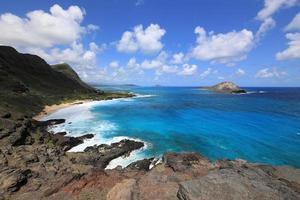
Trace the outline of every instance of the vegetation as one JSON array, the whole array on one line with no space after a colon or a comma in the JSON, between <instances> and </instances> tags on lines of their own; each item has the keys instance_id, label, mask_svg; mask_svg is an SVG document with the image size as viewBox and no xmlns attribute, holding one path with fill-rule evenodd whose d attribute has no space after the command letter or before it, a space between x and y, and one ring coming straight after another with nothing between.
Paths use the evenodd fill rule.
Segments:
<instances>
[{"instance_id":1,"label":"vegetation","mask_svg":"<svg viewBox=\"0 0 300 200\"><path fill-rule=\"evenodd\" d=\"M90 86L83 82L72 68L67 64L62 64L51 66L48 64L41 58L35 55L26 54L22 54L16 51L14 48L6 46L0 46L0 113L5 113L10 112L15 116L26 115L30 117L42 111L43 107L46 105L56 104L68 101L88 99L99 100L132 96L133 95L122 93L113 93L100 91Z\"/></svg>"}]
</instances>

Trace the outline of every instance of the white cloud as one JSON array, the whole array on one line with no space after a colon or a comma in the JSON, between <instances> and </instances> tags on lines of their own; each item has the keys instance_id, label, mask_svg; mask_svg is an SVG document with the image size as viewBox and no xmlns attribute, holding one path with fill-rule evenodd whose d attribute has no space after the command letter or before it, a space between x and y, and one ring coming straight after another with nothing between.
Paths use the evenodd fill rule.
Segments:
<instances>
[{"instance_id":1,"label":"white cloud","mask_svg":"<svg viewBox=\"0 0 300 200\"><path fill-rule=\"evenodd\" d=\"M165 35L166 31L163 29L157 24L151 24L146 28L144 30L142 25L135 26L133 30L134 31L128 31L124 32L121 38L121 39L117 44L117 50L121 52L132 53L137 51L141 51L142 53L146 53L146 54L160 51L163 47L163 45L161 41L161 38Z\"/></svg>"},{"instance_id":2,"label":"white cloud","mask_svg":"<svg viewBox=\"0 0 300 200\"><path fill-rule=\"evenodd\" d=\"M182 67L181 71L178 72L178 75L182 75L187 76L194 75L197 71L197 66L193 64L192 65L188 64L184 64Z\"/></svg>"},{"instance_id":3,"label":"white cloud","mask_svg":"<svg viewBox=\"0 0 300 200\"><path fill-rule=\"evenodd\" d=\"M272 17L276 12L283 8L288 8L296 5L297 2L299 2L299 0L264 0L264 7L258 13L256 17L258 20L262 21L262 23L259 28L255 36L256 42L259 42L264 35L265 37L266 32L267 32L272 29L276 26L276 22L275 21Z\"/></svg>"},{"instance_id":4,"label":"white cloud","mask_svg":"<svg viewBox=\"0 0 300 200\"><path fill-rule=\"evenodd\" d=\"M64 62L69 64L73 67L80 72L81 71L87 69L94 69L96 66L96 55L98 48L98 46L94 43L90 43L89 48L90 49L85 49L81 43L73 42L70 47L65 49L53 48L49 50L40 48L28 48L27 50L31 53L39 55L51 64L59 63L63 63Z\"/></svg>"},{"instance_id":5,"label":"white cloud","mask_svg":"<svg viewBox=\"0 0 300 200\"><path fill-rule=\"evenodd\" d=\"M0 25L1 29L0 40L0 44L4 44L8 45L26 47L28 46L33 47L51 47L55 45L62 44L71 44L82 36L80 35L85 32L85 27L81 26L80 24L83 19L84 15L84 11L77 6L71 6L65 10L61 7L56 4L50 8L50 12L48 13L42 10L35 10L27 13L26 17L22 18L11 13L5 13L0 16Z\"/></svg>"},{"instance_id":6,"label":"white cloud","mask_svg":"<svg viewBox=\"0 0 300 200\"><path fill-rule=\"evenodd\" d=\"M260 70L256 73L255 77L258 78L280 78L287 75L287 73L283 71L280 71L275 68L269 69L271 68L265 68Z\"/></svg>"},{"instance_id":7,"label":"white cloud","mask_svg":"<svg viewBox=\"0 0 300 200\"><path fill-rule=\"evenodd\" d=\"M288 33L287 32L286 37L289 41L288 44L288 48L284 50L282 52L278 52L276 55L276 58L279 60L298 59L300 58L300 33Z\"/></svg>"},{"instance_id":8,"label":"white cloud","mask_svg":"<svg viewBox=\"0 0 300 200\"><path fill-rule=\"evenodd\" d=\"M236 70L235 74L238 76L242 76L246 74L246 73L242 68L241 70L240 68Z\"/></svg>"},{"instance_id":9,"label":"white cloud","mask_svg":"<svg viewBox=\"0 0 300 200\"><path fill-rule=\"evenodd\" d=\"M135 4L135 6L140 6L144 4L145 3L144 0L137 0Z\"/></svg>"},{"instance_id":10,"label":"white cloud","mask_svg":"<svg viewBox=\"0 0 300 200\"><path fill-rule=\"evenodd\" d=\"M167 62L168 54L166 52L162 51L155 59L151 60L145 60L141 63L141 67L144 69L156 69L161 67Z\"/></svg>"},{"instance_id":11,"label":"white cloud","mask_svg":"<svg viewBox=\"0 0 300 200\"><path fill-rule=\"evenodd\" d=\"M300 11L293 19L285 28L286 31L299 30L300 30Z\"/></svg>"},{"instance_id":12,"label":"white cloud","mask_svg":"<svg viewBox=\"0 0 300 200\"><path fill-rule=\"evenodd\" d=\"M207 68L206 70L199 75L201 79L203 79L210 75L213 71L212 68Z\"/></svg>"},{"instance_id":13,"label":"white cloud","mask_svg":"<svg viewBox=\"0 0 300 200\"><path fill-rule=\"evenodd\" d=\"M117 61L113 61L109 63L109 66L114 69L119 67L119 62Z\"/></svg>"},{"instance_id":14,"label":"white cloud","mask_svg":"<svg viewBox=\"0 0 300 200\"><path fill-rule=\"evenodd\" d=\"M173 54L172 58L171 63L176 64L182 64L184 61L184 55L181 51L180 53Z\"/></svg>"},{"instance_id":15,"label":"white cloud","mask_svg":"<svg viewBox=\"0 0 300 200\"><path fill-rule=\"evenodd\" d=\"M259 41L263 36L265 36L266 32L267 32L272 29L276 26L276 22L272 18L268 18L263 21L263 22L260 26L258 31L256 32L255 36L256 42L260 42Z\"/></svg>"},{"instance_id":16,"label":"white cloud","mask_svg":"<svg viewBox=\"0 0 300 200\"><path fill-rule=\"evenodd\" d=\"M192 51L192 57L201 60L211 60L211 61L225 64L229 64L229 65L242 60L246 58L247 54L252 48L254 44L254 39L253 34L251 31L244 29L238 32L236 31L229 32L224 34L224 33L215 34L211 32L207 34L204 28L197 26L194 32L198 35L197 40L197 45Z\"/></svg>"},{"instance_id":17,"label":"white cloud","mask_svg":"<svg viewBox=\"0 0 300 200\"><path fill-rule=\"evenodd\" d=\"M90 31L96 31L100 29L100 27L96 25L92 24L90 24L87 26L87 30Z\"/></svg>"},{"instance_id":18,"label":"white cloud","mask_svg":"<svg viewBox=\"0 0 300 200\"><path fill-rule=\"evenodd\" d=\"M48 12L41 10L36 10L26 13L25 17L20 17L11 13L5 13L0 16L0 25L1 29L0 40L0 44L13 46L22 52L27 52L38 55L44 59L50 64L62 63L64 62L70 64L79 74L83 78L87 80L92 77L99 77L94 73L90 73L91 69L95 70L97 63L96 54L102 50L103 46L100 47L95 43L91 41L86 49L81 42L80 42L84 35L100 28L96 25L90 24L85 27L81 25L85 15L85 10L80 8L77 6L71 6L66 9L64 9L57 4L51 6Z\"/></svg>"},{"instance_id":19,"label":"white cloud","mask_svg":"<svg viewBox=\"0 0 300 200\"><path fill-rule=\"evenodd\" d=\"M299 0L265 0L264 3L264 8L258 12L257 17L257 19L264 21L266 19L270 17L274 14L280 9L282 8L286 8L294 6L298 1Z\"/></svg>"}]
</instances>

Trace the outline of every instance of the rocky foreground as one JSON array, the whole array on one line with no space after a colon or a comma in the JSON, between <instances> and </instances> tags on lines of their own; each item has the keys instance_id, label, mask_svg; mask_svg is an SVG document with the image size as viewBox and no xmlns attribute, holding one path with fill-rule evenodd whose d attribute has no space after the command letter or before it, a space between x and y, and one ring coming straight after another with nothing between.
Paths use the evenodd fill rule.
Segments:
<instances>
[{"instance_id":1,"label":"rocky foreground","mask_svg":"<svg viewBox=\"0 0 300 200\"><path fill-rule=\"evenodd\" d=\"M275 167L268 165L254 164L241 160L224 160L213 163L196 153L164 153L161 163L153 158L141 160L131 164L125 168L118 167L112 170L104 170L110 161L115 158L128 155L133 151L144 146L141 142L125 140L109 145L100 145L86 148L84 152L76 153L67 151L78 144L82 143L84 139L94 137L89 134L77 138L66 136L64 132L54 134L47 131L47 126L65 122L62 120L53 120L40 122L24 117L14 120L10 114L6 113L1 115L0 122L0 199L64 199L68 200L79 199L106 199L110 200L131 199L160 199L201 200L222 199L226 200L265 199L281 199L296 200L300 199L300 170L289 167ZM150 166L154 168L149 170Z\"/></svg>"}]
</instances>

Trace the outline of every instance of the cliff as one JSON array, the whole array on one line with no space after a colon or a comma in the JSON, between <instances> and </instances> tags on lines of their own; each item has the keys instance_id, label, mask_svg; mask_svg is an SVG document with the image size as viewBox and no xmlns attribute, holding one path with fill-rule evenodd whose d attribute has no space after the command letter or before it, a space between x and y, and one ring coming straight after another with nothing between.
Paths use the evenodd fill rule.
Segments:
<instances>
[{"instance_id":1,"label":"cliff","mask_svg":"<svg viewBox=\"0 0 300 200\"><path fill-rule=\"evenodd\" d=\"M16 114L32 116L41 111L45 105L49 105L59 103L63 101L69 100L94 98L103 99L107 98L110 94L105 94L84 83L70 66L66 64L62 64L51 66L48 64L41 58L35 55L18 53L14 48L6 46L0 46L0 113L12 112ZM120 93L120 97L127 96Z\"/></svg>"}]
</instances>

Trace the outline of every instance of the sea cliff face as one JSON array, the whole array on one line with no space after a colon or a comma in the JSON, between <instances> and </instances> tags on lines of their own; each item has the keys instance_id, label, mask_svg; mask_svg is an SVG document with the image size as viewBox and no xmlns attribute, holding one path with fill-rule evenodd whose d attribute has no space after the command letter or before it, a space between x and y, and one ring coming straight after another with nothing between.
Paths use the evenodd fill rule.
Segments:
<instances>
[{"instance_id":1,"label":"sea cliff face","mask_svg":"<svg viewBox=\"0 0 300 200\"><path fill-rule=\"evenodd\" d=\"M135 162L124 168L118 167L111 170L104 170L110 161L121 156L127 156L133 151L141 148L145 145L140 141L124 140L108 145L104 144L88 147L82 152L67 152L73 147L80 144L86 139L92 138L93 134L87 134L80 137L67 136L65 132L53 133L48 131L48 127L65 122L64 118L46 121L36 121L30 117L41 111L43 106L67 100L89 98L98 100L133 96L129 94L107 93L95 90L81 81L77 74L66 65L52 67L40 58L34 55L20 54L11 47L0 47L0 87L1 91L0 106L0 199L60 199L64 200L83 199L107 199L111 200L130 199L170 199L191 200L198 199L213 200L218 199L222 200L269 199L300 199L300 170L290 167L278 167L251 163L241 160L223 160L212 162L197 153L177 153L167 152L160 158L147 158Z\"/></svg>"}]
</instances>

